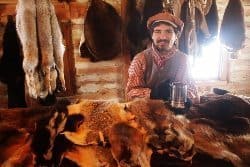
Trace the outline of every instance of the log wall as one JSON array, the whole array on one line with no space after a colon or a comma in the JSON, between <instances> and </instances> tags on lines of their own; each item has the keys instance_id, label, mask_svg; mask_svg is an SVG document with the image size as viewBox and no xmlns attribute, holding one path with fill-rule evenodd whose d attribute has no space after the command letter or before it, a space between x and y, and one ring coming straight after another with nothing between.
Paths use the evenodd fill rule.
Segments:
<instances>
[{"instance_id":1,"label":"log wall","mask_svg":"<svg viewBox=\"0 0 250 167\"><path fill-rule=\"evenodd\" d=\"M71 96L75 95L90 99L101 99L103 100L110 99L118 101L124 101L125 99L124 90L127 78L127 69L130 63L129 56L124 48L121 54L111 61L92 62L87 58L81 58L79 52L80 39L83 31L84 18L88 4L88 0L75 0L68 4L66 3L60 3L55 0L53 0L56 9L56 13L61 24L64 38L64 42L66 46L66 50L64 58L65 60L65 72L67 92L58 96ZM228 89L233 92L250 96L250 58L249 54L250 50L250 0L244 0L245 18L247 30L246 48L242 49L237 60L229 59L227 60L228 72L228 77L226 81L217 81L197 82L199 88L200 94L207 93L214 87L218 87ZM0 59L2 55L2 37L7 19L7 15L15 15L15 8L17 0L0 0ZM124 20L124 6L127 0L104 0L114 6ZM0 108L7 106L7 88L5 84L0 83ZM220 11L220 17L221 19L228 0L216 0Z\"/></svg>"}]
</instances>

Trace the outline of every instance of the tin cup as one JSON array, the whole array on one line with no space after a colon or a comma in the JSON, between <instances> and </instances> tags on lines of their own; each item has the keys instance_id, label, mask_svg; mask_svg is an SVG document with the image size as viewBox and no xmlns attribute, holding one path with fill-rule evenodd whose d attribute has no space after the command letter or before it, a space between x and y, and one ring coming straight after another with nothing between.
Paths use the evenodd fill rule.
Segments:
<instances>
[{"instance_id":1,"label":"tin cup","mask_svg":"<svg viewBox=\"0 0 250 167\"><path fill-rule=\"evenodd\" d=\"M187 101L187 85L183 83L179 82L172 82L170 85L171 90L170 93L170 101L171 101L170 105L174 108L180 109L184 109L185 108L185 104Z\"/></svg>"}]
</instances>

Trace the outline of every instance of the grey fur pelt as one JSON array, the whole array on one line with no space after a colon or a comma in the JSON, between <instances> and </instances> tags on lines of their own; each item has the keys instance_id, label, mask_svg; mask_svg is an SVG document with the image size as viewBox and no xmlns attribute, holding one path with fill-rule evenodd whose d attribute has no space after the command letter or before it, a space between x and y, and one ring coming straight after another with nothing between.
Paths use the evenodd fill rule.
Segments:
<instances>
[{"instance_id":1,"label":"grey fur pelt","mask_svg":"<svg viewBox=\"0 0 250 167\"><path fill-rule=\"evenodd\" d=\"M17 31L20 38L23 49L24 57L23 63L23 67L25 72L25 77L26 83L28 90L29 95L34 98L45 98L49 94L53 94L57 87L57 79L59 76L60 86L60 90L65 90L64 70L63 59L64 51L65 49L63 43L62 44L63 39L57 18L56 16L54 7L50 0L18 0L16 20L17 20Z\"/></svg>"}]
</instances>

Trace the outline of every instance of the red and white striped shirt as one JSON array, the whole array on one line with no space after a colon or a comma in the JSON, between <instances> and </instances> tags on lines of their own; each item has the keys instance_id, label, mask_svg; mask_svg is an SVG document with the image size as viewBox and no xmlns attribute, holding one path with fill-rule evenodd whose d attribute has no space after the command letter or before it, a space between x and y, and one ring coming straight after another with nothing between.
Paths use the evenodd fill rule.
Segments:
<instances>
[{"instance_id":1,"label":"red and white striped shirt","mask_svg":"<svg viewBox=\"0 0 250 167\"><path fill-rule=\"evenodd\" d=\"M150 98L151 89L148 84L147 86L145 79L146 67L146 60L144 51L135 56L129 68L128 73L129 76L126 88L126 95L128 100L131 100L135 98ZM194 85L189 72L188 66L184 67L180 66L178 69L178 74L184 74L180 76L179 79L184 82L188 85L188 97L192 99L197 98L197 91L195 86ZM159 69L167 63L169 59L173 57L178 50L175 48L171 49L168 53L164 54L165 55L159 53L154 47L152 44L151 51L151 55L155 64L156 64ZM172 74L175 75L177 74Z\"/></svg>"}]
</instances>

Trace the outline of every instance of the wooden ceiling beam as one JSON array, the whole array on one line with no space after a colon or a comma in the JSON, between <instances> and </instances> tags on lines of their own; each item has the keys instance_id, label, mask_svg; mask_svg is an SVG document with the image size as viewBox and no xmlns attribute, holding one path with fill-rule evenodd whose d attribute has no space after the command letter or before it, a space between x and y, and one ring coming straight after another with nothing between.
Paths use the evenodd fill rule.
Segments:
<instances>
[{"instance_id":1,"label":"wooden ceiling beam","mask_svg":"<svg viewBox=\"0 0 250 167\"><path fill-rule=\"evenodd\" d=\"M16 4L18 0L0 0L0 4ZM59 1L57 0L52 0L53 3L57 3Z\"/></svg>"},{"instance_id":2,"label":"wooden ceiling beam","mask_svg":"<svg viewBox=\"0 0 250 167\"><path fill-rule=\"evenodd\" d=\"M72 2L68 4L69 3L63 3L55 2L54 5L56 10L56 14L59 20L67 20L79 18L84 17L88 4L86 3ZM8 15L15 15L16 13L16 0L8 0L4 1L0 1L0 17L5 17Z\"/></svg>"}]
</instances>

